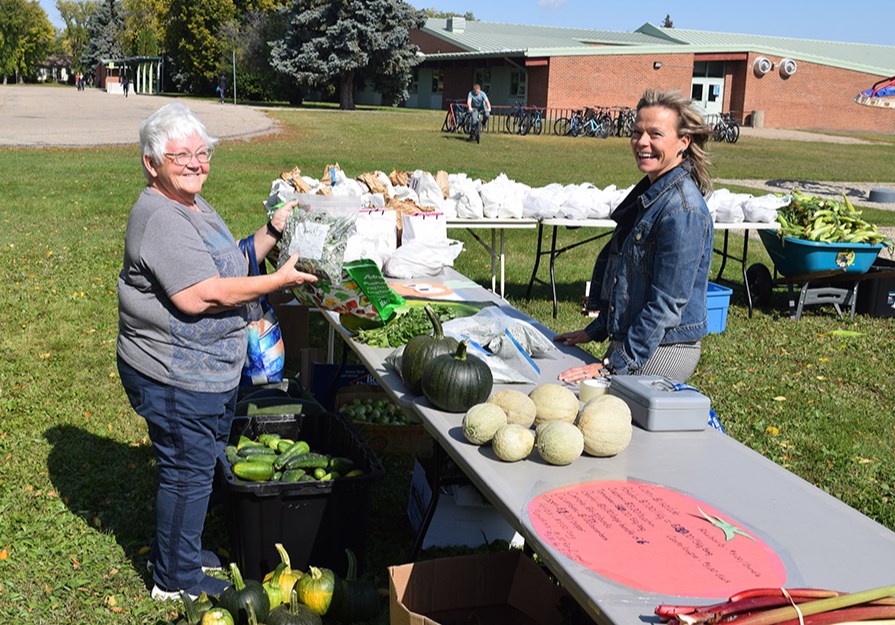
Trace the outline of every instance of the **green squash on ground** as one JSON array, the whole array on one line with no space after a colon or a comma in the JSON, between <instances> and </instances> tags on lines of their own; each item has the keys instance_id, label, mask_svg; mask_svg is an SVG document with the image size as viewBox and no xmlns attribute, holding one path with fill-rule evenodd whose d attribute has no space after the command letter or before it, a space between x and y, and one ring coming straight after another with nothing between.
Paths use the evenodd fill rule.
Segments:
<instances>
[{"instance_id":1,"label":"green squash on ground","mask_svg":"<svg viewBox=\"0 0 895 625\"><path fill-rule=\"evenodd\" d=\"M532 451L535 441L535 434L531 429L515 423L507 423L497 430L491 442L494 453L501 460L508 462L515 462L527 458Z\"/></svg>"},{"instance_id":2,"label":"green squash on ground","mask_svg":"<svg viewBox=\"0 0 895 625\"><path fill-rule=\"evenodd\" d=\"M267 615L270 607L268 595L261 582L249 579L244 579L236 563L230 563L233 585L225 589L220 595L219 606L228 611L233 617L237 625L247 625L249 621L247 606L250 602L255 616L259 622L263 622Z\"/></svg>"},{"instance_id":3,"label":"green squash on ground","mask_svg":"<svg viewBox=\"0 0 895 625\"><path fill-rule=\"evenodd\" d=\"M579 401L575 394L567 388L561 385L553 383L538 385L529 394L536 407L536 415L534 423L537 426L543 423L553 421L561 421L573 424L577 417L579 408Z\"/></svg>"},{"instance_id":4,"label":"green squash on ground","mask_svg":"<svg viewBox=\"0 0 895 625\"><path fill-rule=\"evenodd\" d=\"M293 589L290 596L290 601L272 610L265 621L265 625L322 625L322 618L309 607L300 602L297 589Z\"/></svg>"},{"instance_id":5,"label":"green squash on ground","mask_svg":"<svg viewBox=\"0 0 895 625\"><path fill-rule=\"evenodd\" d=\"M329 569L310 566L309 573L303 576L296 584L299 600L317 614L322 616L328 613L336 587L336 579L334 573Z\"/></svg>"},{"instance_id":6,"label":"green squash on ground","mask_svg":"<svg viewBox=\"0 0 895 625\"><path fill-rule=\"evenodd\" d=\"M368 621L376 617L380 611L379 593L375 585L370 581L357 579L357 565L356 558L352 550L345 549L348 560L348 569L345 578L337 581L337 588L327 616L331 616L342 623L351 623Z\"/></svg>"},{"instance_id":7,"label":"green squash on ground","mask_svg":"<svg viewBox=\"0 0 895 625\"><path fill-rule=\"evenodd\" d=\"M417 395L422 393L421 383L424 369L428 363L436 357L445 354L452 354L456 352L458 341L451 337L445 337L442 328L441 321L430 306L426 305L424 309L433 326L433 334L413 337L406 343L401 358L400 372L403 381L410 391Z\"/></svg>"},{"instance_id":8,"label":"green squash on ground","mask_svg":"<svg viewBox=\"0 0 895 625\"><path fill-rule=\"evenodd\" d=\"M463 434L468 441L476 445L485 445L491 442L494 435L500 427L507 424L507 415L501 407L491 403L487 402L473 405L465 414L462 423Z\"/></svg>"},{"instance_id":9,"label":"green squash on ground","mask_svg":"<svg viewBox=\"0 0 895 625\"><path fill-rule=\"evenodd\" d=\"M557 465L568 465L581 456L584 448L584 435L574 424L563 421L553 421L538 428L536 444L541 457L550 464Z\"/></svg>"},{"instance_id":10,"label":"green squash on ground","mask_svg":"<svg viewBox=\"0 0 895 625\"><path fill-rule=\"evenodd\" d=\"M422 379L422 389L425 396L432 405L444 411L456 413L466 412L469 408L479 403L485 402L492 392L493 378L489 367L483 360L473 354L467 354L468 340L459 343L455 353L438 356L426 365Z\"/></svg>"},{"instance_id":11,"label":"green squash on ground","mask_svg":"<svg viewBox=\"0 0 895 625\"><path fill-rule=\"evenodd\" d=\"M631 440L633 431L631 411L626 402L618 397L610 395L601 395L589 401L582 410L578 418L577 425L584 437L584 452L590 455L598 457L607 457L616 455L627 447Z\"/></svg>"},{"instance_id":12,"label":"green squash on ground","mask_svg":"<svg viewBox=\"0 0 895 625\"><path fill-rule=\"evenodd\" d=\"M287 603L296 582L303 576L303 572L291 569L291 562L289 554L281 543L276 543L275 547L280 557L281 561L274 570L265 575L263 581L265 585L275 580L282 592L282 599L279 603Z\"/></svg>"},{"instance_id":13,"label":"green squash on ground","mask_svg":"<svg viewBox=\"0 0 895 625\"><path fill-rule=\"evenodd\" d=\"M507 422L521 425L526 428L530 428L533 424L536 416L536 406L534 402L526 393L513 389L500 389L492 394L489 398L488 402L499 406L503 409L507 416Z\"/></svg>"},{"instance_id":14,"label":"green squash on ground","mask_svg":"<svg viewBox=\"0 0 895 625\"><path fill-rule=\"evenodd\" d=\"M227 610L219 606L210 609L203 614L201 621L201 625L235 625L233 617Z\"/></svg>"}]
</instances>

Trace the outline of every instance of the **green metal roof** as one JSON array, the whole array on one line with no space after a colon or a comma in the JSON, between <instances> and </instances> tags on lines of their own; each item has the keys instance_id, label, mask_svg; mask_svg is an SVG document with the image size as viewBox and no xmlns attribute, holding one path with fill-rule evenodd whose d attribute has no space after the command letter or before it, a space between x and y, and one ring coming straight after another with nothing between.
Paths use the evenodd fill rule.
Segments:
<instances>
[{"instance_id":1,"label":"green metal roof","mask_svg":"<svg viewBox=\"0 0 895 625\"><path fill-rule=\"evenodd\" d=\"M837 42L769 36L662 28L648 23L631 32L537 26L471 21L466 21L461 32L449 28L448 20L443 18L429 18L422 30L466 51L424 55L427 61L466 57L486 57L510 55L532 57L636 54L753 52L784 57L883 76L895 75L895 46Z\"/></svg>"}]
</instances>

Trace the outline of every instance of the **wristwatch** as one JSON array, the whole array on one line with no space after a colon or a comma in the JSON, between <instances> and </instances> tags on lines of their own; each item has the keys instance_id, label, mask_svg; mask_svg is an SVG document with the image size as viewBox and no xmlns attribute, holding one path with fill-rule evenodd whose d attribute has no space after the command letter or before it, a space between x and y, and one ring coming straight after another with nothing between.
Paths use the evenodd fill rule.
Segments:
<instances>
[{"instance_id":1,"label":"wristwatch","mask_svg":"<svg viewBox=\"0 0 895 625\"><path fill-rule=\"evenodd\" d=\"M266 225L267 232L274 238L278 241L281 240L283 232L279 231L273 226L272 221L268 221Z\"/></svg>"}]
</instances>

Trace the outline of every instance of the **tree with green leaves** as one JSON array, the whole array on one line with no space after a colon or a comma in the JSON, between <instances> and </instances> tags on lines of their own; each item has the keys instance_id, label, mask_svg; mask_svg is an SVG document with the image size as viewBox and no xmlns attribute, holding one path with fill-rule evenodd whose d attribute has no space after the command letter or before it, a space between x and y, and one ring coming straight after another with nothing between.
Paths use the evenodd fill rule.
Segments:
<instances>
[{"instance_id":1,"label":"tree with green leaves","mask_svg":"<svg viewBox=\"0 0 895 625\"><path fill-rule=\"evenodd\" d=\"M121 44L124 31L124 21L116 0L98 0L95 9L89 16L86 23L87 41L81 53L80 62L87 72L93 71L97 64L103 59L119 59L124 56Z\"/></svg>"},{"instance_id":2,"label":"tree with green leaves","mask_svg":"<svg viewBox=\"0 0 895 625\"><path fill-rule=\"evenodd\" d=\"M663 29L664 28L674 28L674 25L672 20L670 16L670 14L666 14L666 15L662 24Z\"/></svg>"},{"instance_id":3,"label":"tree with green leaves","mask_svg":"<svg viewBox=\"0 0 895 625\"><path fill-rule=\"evenodd\" d=\"M98 3L93 0L57 0L56 5L65 26L62 33L64 50L71 60L72 64L71 70L83 72L88 69L93 70L82 65L81 58L89 39L87 31L87 24L90 17L97 9Z\"/></svg>"},{"instance_id":4,"label":"tree with green leaves","mask_svg":"<svg viewBox=\"0 0 895 625\"><path fill-rule=\"evenodd\" d=\"M447 11L442 11L433 7L434 8L423 9L424 14L429 18L463 17L468 21L476 21L473 13L469 11L463 14Z\"/></svg>"},{"instance_id":5,"label":"tree with green leaves","mask_svg":"<svg viewBox=\"0 0 895 625\"><path fill-rule=\"evenodd\" d=\"M334 81L338 82L340 106L343 110L355 110L354 94L357 79L369 80L387 100L405 100L413 69L417 62L417 48L410 40L410 31L425 24L425 14L401 0L293 0L286 6L287 28L284 37L272 43L271 60L274 68L294 78L301 87L323 89Z\"/></svg>"},{"instance_id":6,"label":"tree with green leaves","mask_svg":"<svg viewBox=\"0 0 895 625\"><path fill-rule=\"evenodd\" d=\"M9 77L13 76L17 82L36 74L38 64L44 61L54 42L55 31L46 13L37 1L19 0L0 0L0 73L3 77L3 84L7 83Z\"/></svg>"},{"instance_id":7,"label":"tree with green leaves","mask_svg":"<svg viewBox=\"0 0 895 625\"><path fill-rule=\"evenodd\" d=\"M173 68L169 65L168 75L181 91L189 93L212 93L222 67L222 57L231 50L224 50L220 38L222 27L236 16L236 9L233 0L205 0L198 2L191 0L169 0L163 20L167 25L164 42L166 55L170 58Z\"/></svg>"}]
</instances>

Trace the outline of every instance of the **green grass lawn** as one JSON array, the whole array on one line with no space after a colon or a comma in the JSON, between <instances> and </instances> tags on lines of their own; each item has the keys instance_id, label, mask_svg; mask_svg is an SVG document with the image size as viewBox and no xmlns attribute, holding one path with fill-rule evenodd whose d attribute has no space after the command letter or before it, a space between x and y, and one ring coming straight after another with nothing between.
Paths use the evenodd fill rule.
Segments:
<instances>
[{"instance_id":1,"label":"green grass lawn","mask_svg":"<svg viewBox=\"0 0 895 625\"><path fill-rule=\"evenodd\" d=\"M144 551L153 533L154 464L144 421L131 411L115 373L116 285L128 212L144 183L136 147L2 150L0 161L0 328L0 546L0 615L8 623L159 623L171 617L173 607L156 605L147 595ZM735 289L725 334L708 336L694 384L711 397L714 406L732 436L894 530L892 490L895 485L895 385L891 373L895 341L892 320L859 316L854 322L839 319L829 308L810 308L800 322L788 319L784 291L776 291L771 306L748 318L741 291ZM626 141L488 135L479 146L440 132L442 112L380 109L360 112L280 109L272 112L284 128L277 136L221 143L204 193L239 237L263 223L261 205L274 178L296 166L319 177L327 164L338 162L350 176L376 169L445 170L490 179L500 173L534 186L553 182L631 185L639 178ZM736 145L713 145L714 175L720 178L791 178L892 183L892 145L821 144L742 138ZM533 232L509 231L507 279L509 302L558 331L584 325L577 308L599 244L563 256L556 269L560 300L559 317L553 320L547 287L537 286L532 301L524 300L535 244ZM387 565L403 562L412 537L404 515L410 464L407 458L386 458L389 479L373 493L368 573L385 588ZM465 232L451 231L467 244L456 268L485 285L489 279L489 258ZM226 546L220 508L214 508L207 534L213 546ZM895 214L869 210L864 214L882 225L895 225ZM770 263L760 244L752 244L750 262ZM842 339L832 333L836 328L857 331L861 335ZM561 241L575 241L580 231L560 231ZM739 280L739 266L729 266L725 276Z\"/></svg>"}]
</instances>

